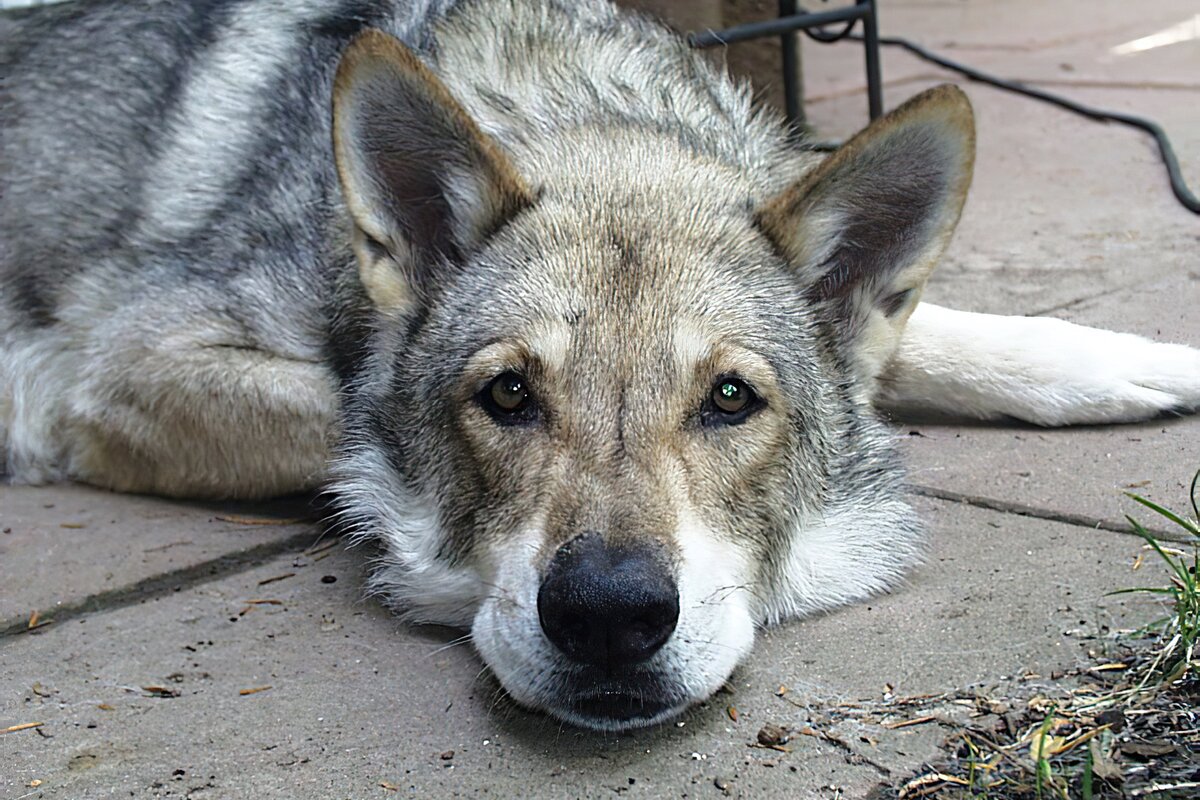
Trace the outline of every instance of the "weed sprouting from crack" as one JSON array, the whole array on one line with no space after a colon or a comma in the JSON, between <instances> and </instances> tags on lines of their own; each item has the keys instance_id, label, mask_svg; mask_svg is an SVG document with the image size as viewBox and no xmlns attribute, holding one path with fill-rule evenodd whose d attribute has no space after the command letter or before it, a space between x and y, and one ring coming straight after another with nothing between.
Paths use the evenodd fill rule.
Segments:
<instances>
[{"instance_id":1,"label":"weed sprouting from crack","mask_svg":"<svg viewBox=\"0 0 1200 800\"><path fill-rule=\"evenodd\" d=\"M1127 515L1132 531L1143 538L1168 571L1168 586L1124 589L1111 594L1149 594L1166 602L1167 615L1121 641L1118 658L1065 674L1081 681L1075 689L1060 688L1053 700L1041 694L1002 702L975 695L978 721L967 725L938 721L954 730L946 745L954 750L945 762L877 795L902 800L933 797L949 800L1092 800L1096 798L1147 798L1173 800L1200 798L1200 508L1197 501L1200 470L1191 481L1189 496L1194 517L1190 518L1136 494L1127 493L1131 499L1172 523L1194 539L1190 549L1163 545L1138 521ZM964 692L955 699L934 697L932 701L964 702Z\"/></svg>"},{"instance_id":2,"label":"weed sprouting from crack","mask_svg":"<svg viewBox=\"0 0 1200 800\"><path fill-rule=\"evenodd\" d=\"M1196 647L1200 637L1200 545L1193 543L1190 560L1186 551L1162 546L1138 521L1127 515L1133 531L1142 537L1167 566L1171 573L1169 586L1126 589L1117 593L1150 593L1170 598L1170 614L1147 627L1163 642L1154 659L1144 671L1142 684L1137 687L1139 691L1155 684L1169 684L1176 681L1198 678L1200 663L1196 657ZM1199 470L1192 479L1189 495L1195 519L1187 518L1136 494L1126 493L1130 498L1166 518L1200 541L1200 508L1197 504L1197 486L1200 476Z\"/></svg>"}]
</instances>

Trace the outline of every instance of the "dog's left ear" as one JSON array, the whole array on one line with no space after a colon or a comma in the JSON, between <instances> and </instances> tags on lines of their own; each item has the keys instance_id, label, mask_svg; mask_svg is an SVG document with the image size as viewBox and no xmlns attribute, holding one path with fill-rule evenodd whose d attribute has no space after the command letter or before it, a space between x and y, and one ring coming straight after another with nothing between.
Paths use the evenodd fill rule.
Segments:
<instances>
[{"instance_id":1,"label":"dog's left ear","mask_svg":"<svg viewBox=\"0 0 1200 800\"><path fill-rule=\"evenodd\" d=\"M367 30L350 44L339 65L334 84L334 150L344 196L355 225L354 247L364 288L377 307L392 310L408 310L437 279L437 273L533 202L532 193L494 141L486 136L440 80L396 39L379 31Z\"/></svg>"},{"instance_id":2,"label":"dog's left ear","mask_svg":"<svg viewBox=\"0 0 1200 800\"><path fill-rule=\"evenodd\" d=\"M971 177L974 154L973 113L963 92L946 84L916 96L853 137L811 173L759 209L758 222L799 273L810 299L828 312L843 335L861 378L875 379L893 353L907 319L918 302L926 280L949 241L960 214Z\"/></svg>"}]
</instances>

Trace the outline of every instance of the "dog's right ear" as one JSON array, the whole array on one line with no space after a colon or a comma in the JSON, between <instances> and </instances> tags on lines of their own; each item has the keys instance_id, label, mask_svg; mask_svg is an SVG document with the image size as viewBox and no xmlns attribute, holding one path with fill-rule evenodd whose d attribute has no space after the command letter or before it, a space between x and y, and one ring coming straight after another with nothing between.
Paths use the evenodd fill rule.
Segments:
<instances>
[{"instance_id":1,"label":"dog's right ear","mask_svg":"<svg viewBox=\"0 0 1200 800\"><path fill-rule=\"evenodd\" d=\"M477 245L532 201L532 194L498 147L480 129L437 77L397 40L379 31L367 30L349 45L336 72L333 95L333 131L336 162L346 203L355 224L354 245L364 289L378 308L402 311L411 307L437 267L454 261L465 251Z\"/></svg>"},{"instance_id":2,"label":"dog's right ear","mask_svg":"<svg viewBox=\"0 0 1200 800\"><path fill-rule=\"evenodd\" d=\"M858 375L869 382L879 374L899 343L903 327L918 302L926 280L949 241L960 214L971 177L974 152L973 114L964 93L948 84L921 93L864 129L797 183L759 209L758 222L795 269L810 300L834 322Z\"/></svg>"}]
</instances>

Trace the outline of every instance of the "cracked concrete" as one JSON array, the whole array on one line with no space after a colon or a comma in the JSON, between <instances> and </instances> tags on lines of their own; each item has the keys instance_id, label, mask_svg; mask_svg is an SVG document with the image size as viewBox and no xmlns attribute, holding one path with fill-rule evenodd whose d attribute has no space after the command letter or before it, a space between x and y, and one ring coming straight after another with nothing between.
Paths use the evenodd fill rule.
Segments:
<instances>
[{"instance_id":1,"label":"cracked concrete","mask_svg":"<svg viewBox=\"0 0 1200 800\"><path fill-rule=\"evenodd\" d=\"M768 632L726 690L671 725L617 736L576 731L507 704L455 631L405 628L376 604L361 600L362 555L328 549L320 562L296 549L257 566L130 606L58 622L40 632L7 639L0 648L0 694L12 719L41 721L42 728L0 738L11 790L40 779L49 797L170 796L211 786L213 797L382 795L382 782L417 796L513 796L516 787L533 796L591 796L610 792L654 798L712 791L714 778L725 776L742 796L785 795L837 784L852 798L934 755L938 743L932 731L899 732L880 749L800 736L789 754L752 748L756 731L767 722L801 730L809 720L809 707L834 700L927 692L1007 679L1076 664L1101 630L1142 625L1154 611L1138 598L1103 596L1118 574L1122 585L1152 581L1156 576L1128 571L1139 544L1130 536L1098 533L935 501L920 501L933 532L928 559L902 590L861 605Z\"/></svg>"},{"instance_id":2,"label":"cracked concrete","mask_svg":"<svg viewBox=\"0 0 1200 800\"><path fill-rule=\"evenodd\" d=\"M22 569L4 577L5 592L0 595L0 635L23 628L34 609L46 618L76 616L98 608L113 608L200 582L215 574L226 574L262 559L313 541L317 535L303 517L317 518L308 499L286 500L251 507L234 504L186 505L155 498L102 493L80 486L65 485L51 487L3 486L0 501L4 533L0 534L0 562L20 563ZM253 508L253 516L238 512ZM54 581L44 580L48 573L54 574Z\"/></svg>"},{"instance_id":3,"label":"cracked concrete","mask_svg":"<svg viewBox=\"0 0 1200 800\"><path fill-rule=\"evenodd\" d=\"M1184 418L1131 426L1049 431L1022 426L902 421L914 482L926 496L915 499L931 529L929 556L903 587L871 602L767 631L726 691L665 727L617 736L576 731L509 705L454 630L406 627L360 592L368 553L327 546L304 504L233 509L110 494L81 487L0 488L0 728L38 721L42 726L0 735L0 798L513 796L542 797L860 797L936 756L943 735L932 725L877 732L864 741L853 726L825 724L819 710L831 703L984 685L1002 693L1017 682L1076 666L1105 646L1107 632L1141 625L1158 612L1142 598L1106 596L1112 589L1163 582L1153 565L1132 571L1141 541L1116 531L1132 506L1120 492L1129 487L1170 505L1183 506L1186 482L1200 462L1200 418ZM1038 313L1200 345L1200 227L1173 201L1151 145L1138 132L1104 126L988 88L965 84L981 120L977 178L959 234L930 291L930 300L984 312ZM1200 47L1195 41L1113 61L1112 47L1196 14L1194 3L1180 1L1068 3L894 0L881 11L884 34L907 35L1002 75L1039 78L1085 101L1158 117L1174 138L1189 181L1200 183L1200 106L1193 98ZM809 116L822 135L844 136L865 122L860 50L850 43L804 50L810 97ZM941 76L924 64L892 51L884 56L890 106ZM788 753L751 746L765 722L816 734L792 736ZM43 626L25 630L34 610Z\"/></svg>"}]
</instances>

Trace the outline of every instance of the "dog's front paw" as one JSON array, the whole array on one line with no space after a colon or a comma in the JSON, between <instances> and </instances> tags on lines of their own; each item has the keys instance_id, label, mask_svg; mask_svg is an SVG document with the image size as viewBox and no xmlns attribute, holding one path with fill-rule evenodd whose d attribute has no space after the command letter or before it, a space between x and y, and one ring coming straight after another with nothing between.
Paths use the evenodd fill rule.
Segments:
<instances>
[{"instance_id":1,"label":"dog's front paw","mask_svg":"<svg viewBox=\"0 0 1200 800\"><path fill-rule=\"evenodd\" d=\"M1110 334L1116 339L1108 353L1108 366L1098 377L1103 392L1112 398L1113 416L1109 421L1134 421L1169 413L1189 413L1200 409L1200 350L1181 345L1161 343L1130 335Z\"/></svg>"}]
</instances>

